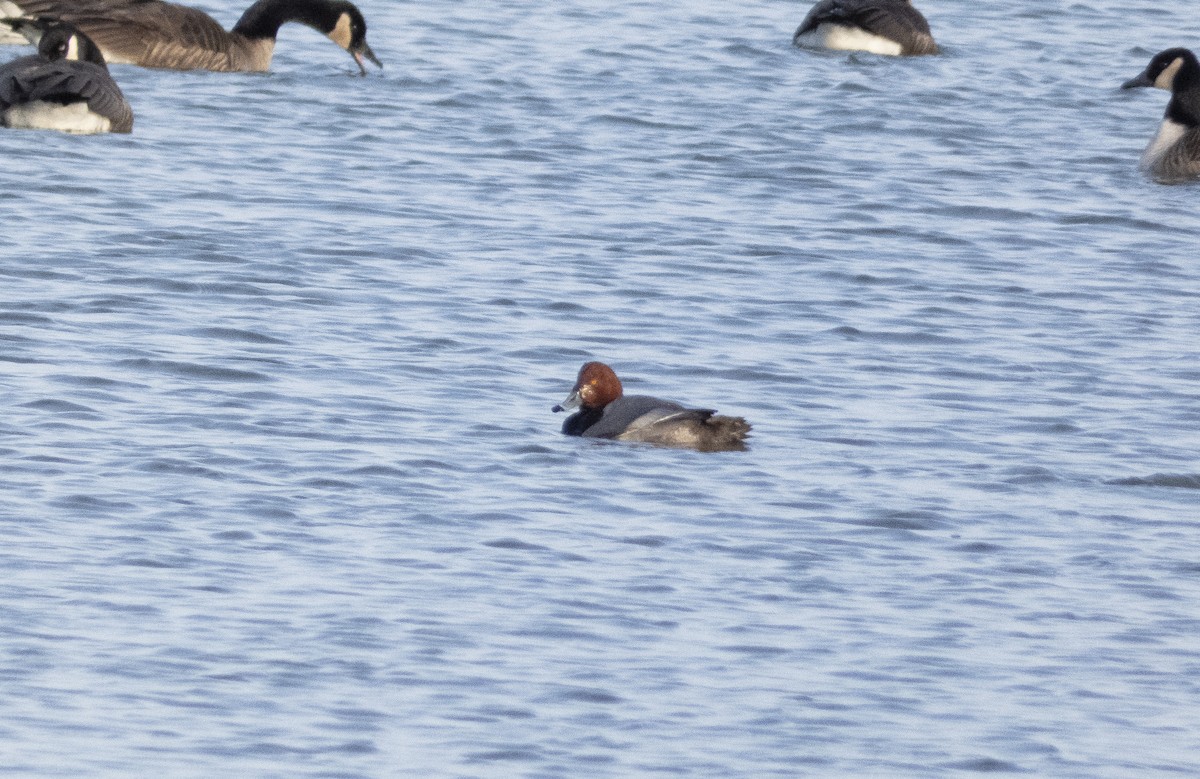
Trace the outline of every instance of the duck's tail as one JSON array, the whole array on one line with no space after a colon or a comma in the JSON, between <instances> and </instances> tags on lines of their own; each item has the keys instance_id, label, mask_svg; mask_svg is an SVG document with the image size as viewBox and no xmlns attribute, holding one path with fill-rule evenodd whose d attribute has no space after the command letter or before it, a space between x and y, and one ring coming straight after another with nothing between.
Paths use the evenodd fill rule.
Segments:
<instances>
[{"instance_id":1,"label":"duck's tail","mask_svg":"<svg viewBox=\"0 0 1200 779\"><path fill-rule=\"evenodd\" d=\"M701 437L701 450L706 451L743 451L747 448L746 439L752 427L744 418L718 415L713 415L703 422L708 434Z\"/></svg>"}]
</instances>

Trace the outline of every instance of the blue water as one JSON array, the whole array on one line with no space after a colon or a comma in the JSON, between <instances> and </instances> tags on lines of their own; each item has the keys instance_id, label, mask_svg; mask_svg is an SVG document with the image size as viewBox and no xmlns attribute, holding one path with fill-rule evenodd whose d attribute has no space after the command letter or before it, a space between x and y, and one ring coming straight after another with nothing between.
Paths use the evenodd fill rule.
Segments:
<instances>
[{"instance_id":1,"label":"blue water","mask_svg":"<svg viewBox=\"0 0 1200 779\"><path fill-rule=\"evenodd\" d=\"M1200 19L1183 0L1040 5L921 2L945 55L914 60L796 51L789 41L806 5L615 2L362 3L383 69L360 79L350 58L310 29L285 28L271 75L176 73L112 67L138 116L132 136L78 137L5 130L0 296L0 773L16 776L340 777L823 776L950 777L992 772L1086 778L1193 775L1200 754L1200 189L1145 180L1136 161L1160 121L1167 94L1116 89L1163 47L1200 44ZM628 389L741 415L755 424L749 452L710 455L564 438L552 412L588 358L612 363ZM223 0L203 6L230 25L243 8Z\"/></svg>"}]
</instances>

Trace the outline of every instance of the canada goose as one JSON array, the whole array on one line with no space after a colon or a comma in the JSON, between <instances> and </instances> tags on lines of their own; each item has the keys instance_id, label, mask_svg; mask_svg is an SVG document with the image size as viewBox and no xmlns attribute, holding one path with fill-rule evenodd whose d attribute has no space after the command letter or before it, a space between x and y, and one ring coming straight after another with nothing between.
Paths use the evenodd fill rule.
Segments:
<instances>
[{"instance_id":1,"label":"canada goose","mask_svg":"<svg viewBox=\"0 0 1200 779\"><path fill-rule=\"evenodd\" d=\"M793 36L793 44L800 47L866 51L871 53L890 55L921 55L938 53L938 48L933 38L927 21L909 0L821 0L811 10Z\"/></svg>"},{"instance_id":2,"label":"canada goose","mask_svg":"<svg viewBox=\"0 0 1200 779\"><path fill-rule=\"evenodd\" d=\"M1123 84L1121 88L1154 87L1170 91L1172 95L1157 133L1144 150L1140 163L1142 170L1158 179L1168 182L1176 182L1200 176L1200 63L1190 50L1183 48L1171 48L1156 54L1142 73Z\"/></svg>"},{"instance_id":3,"label":"canada goose","mask_svg":"<svg viewBox=\"0 0 1200 779\"><path fill-rule=\"evenodd\" d=\"M100 50L88 37L68 23L45 18L31 19L4 19L4 27L20 33L38 45L38 54L18 58L0 67L0 121L5 127L27 129L49 129L81 134L109 132L127 133L132 131L133 115L131 107L109 74Z\"/></svg>"},{"instance_id":4,"label":"canada goose","mask_svg":"<svg viewBox=\"0 0 1200 779\"><path fill-rule=\"evenodd\" d=\"M157 0L0 0L15 3L25 14L53 16L75 24L96 42L109 62L179 70L266 71L270 66L278 29L287 22L299 22L320 31L351 54L365 76L364 57L379 67L383 66L366 42L366 21L357 7L347 0L259 0L249 7L229 33L215 19L198 9Z\"/></svg>"}]
</instances>

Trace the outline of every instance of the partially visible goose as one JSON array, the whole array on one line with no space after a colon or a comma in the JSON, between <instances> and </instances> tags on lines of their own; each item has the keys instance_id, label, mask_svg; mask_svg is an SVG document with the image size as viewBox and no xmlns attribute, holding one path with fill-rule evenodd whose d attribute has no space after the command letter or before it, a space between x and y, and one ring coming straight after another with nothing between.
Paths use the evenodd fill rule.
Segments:
<instances>
[{"instance_id":1,"label":"partially visible goose","mask_svg":"<svg viewBox=\"0 0 1200 779\"><path fill-rule=\"evenodd\" d=\"M1165 182L1178 182L1200 176L1200 63L1190 50L1183 48L1172 48L1156 54L1142 73L1121 85L1125 89L1140 87L1154 87L1170 91L1172 95L1157 133L1143 152L1140 165L1145 172Z\"/></svg>"},{"instance_id":2,"label":"partially visible goose","mask_svg":"<svg viewBox=\"0 0 1200 779\"><path fill-rule=\"evenodd\" d=\"M48 129L80 134L111 132L125 133L132 132L133 111L108 71L102 54L93 42L71 24L56 20L40 18L36 19L5 19L4 26L23 35L38 45L38 54L18 58L0 67L0 123L7 127L25 129Z\"/></svg>"},{"instance_id":3,"label":"partially visible goose","mask_svg":"<svg viewBox=\"0 0 1200 779\"><path fill-rule=\"evenodd\" d=\"M20 45L27 43L26 39L7 25L0 24L0 44L6 44L11 45L15 44ZM0 19L16 18L22 16L23 12L19 7L9 0L0 0Z\"/></svg>"},{"instance_id":4,"label":"partially visible goose","mask_svg":"<svg viewBox=\"0 0 1200 779\"><path fill-rule=\"evenodd\" d=\"M819 48L843 50L857 50L886 55L917 55L936 54L939 50L933 38L927 21L909 0L823 0L814 6L795 33L793 39L794 45L809 48Z\"/></svg>"},{"instance_id":5,"label":"partially visible goose","mask_svg":"<svg viewBox=\"0 0 1200 779\"><path fill-rule=\"evenodd\" d=\"M367 23L358 8L347 0L259 0L246 10L231 32L226 32L216 20L198 9L157 0L0 0L15 3L25 14L54 16L73 23L95 41L109 62L178 70L265 71L270 67L277 34L283 23L298 22L320 31L352 55L365 76L364 58L382 67L366 40Z\"/></svg>"}]
</instances>

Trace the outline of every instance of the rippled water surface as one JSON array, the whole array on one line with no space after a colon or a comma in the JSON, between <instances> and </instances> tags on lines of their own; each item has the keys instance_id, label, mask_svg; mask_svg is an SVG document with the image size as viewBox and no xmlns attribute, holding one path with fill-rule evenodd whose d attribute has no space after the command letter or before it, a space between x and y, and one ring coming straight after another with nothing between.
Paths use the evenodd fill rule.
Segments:
<instances>
[{"instance_id":1,"label":"rippled water surface","mask_svg":"<svg viewBox=\"0 0 1200 779\"><path fill-rule=\"evenodd\" d=\"M285 28L271 75L176 73L112 67L138 115L134 135L84 138L5 130L0 270L0 693L0 772L16 776L956 776L992 771L1075 777L1190 776L1200 757L1200 188L1147 182L1135 166L1168 101L1163 91L1116 89L1162 47L1200 44L1200 19L1191 3L996 4L920 2L946 52L917 60L796 51L789 38L808 7L792 3L361 3L383 69L357 79L352 60L310 29ZM587 358L611 362L632 390L745 415L755 425L750 452L709 455L564 438L551 412ZM241 4L212 0L205 7L231 25Z\"/></svg>"}]
</instances>

